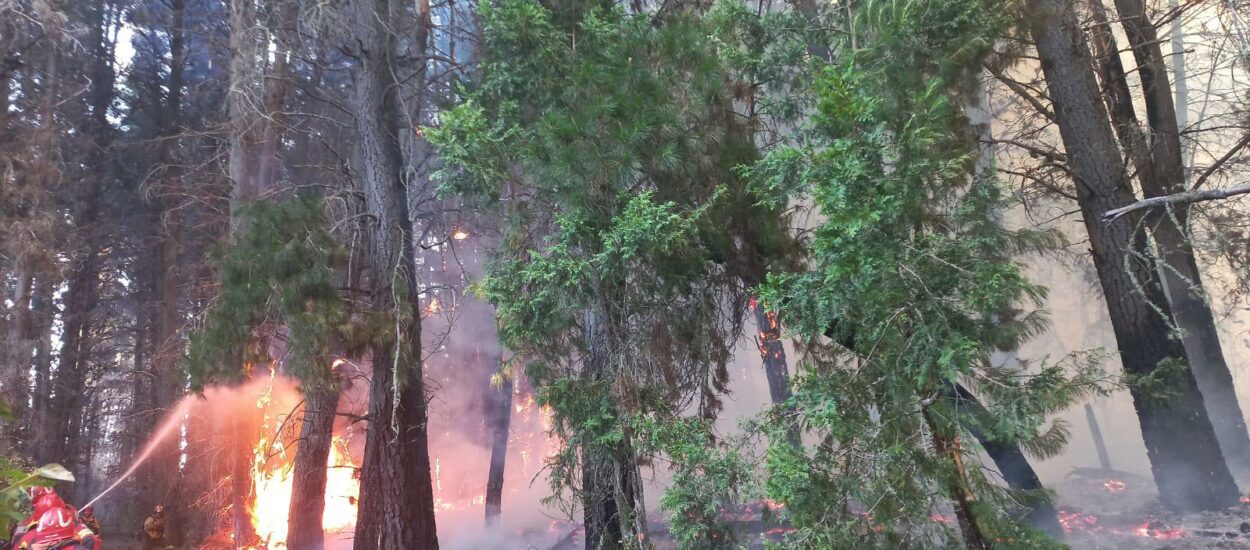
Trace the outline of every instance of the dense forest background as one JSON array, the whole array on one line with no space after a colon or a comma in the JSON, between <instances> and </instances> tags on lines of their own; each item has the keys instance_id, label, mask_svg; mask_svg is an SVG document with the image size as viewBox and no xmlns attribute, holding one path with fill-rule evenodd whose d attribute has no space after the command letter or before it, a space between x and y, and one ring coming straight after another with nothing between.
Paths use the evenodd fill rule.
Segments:
<instances>
[{"instance_id":1,"label":"dense forest background","mask_svg":"<svg viewBox=\"0 0 1250 550\"><path fill-rule=\"evenodd\" d=\"M517 547L651 548L1042 547L1220 537L1245 538L1250 449L1243 396L1250 392L1250 236L1244 196L1250 193L1250 5L1238 0L921 0L592 2L576 0L0 0L0 448L6 479L0 511L20 517L22 486L52 482L72 506L96 501L107 547L124 547L156 504L169 510L169 539L181 548L399 549Z\"/></svg>"}]
</instances>

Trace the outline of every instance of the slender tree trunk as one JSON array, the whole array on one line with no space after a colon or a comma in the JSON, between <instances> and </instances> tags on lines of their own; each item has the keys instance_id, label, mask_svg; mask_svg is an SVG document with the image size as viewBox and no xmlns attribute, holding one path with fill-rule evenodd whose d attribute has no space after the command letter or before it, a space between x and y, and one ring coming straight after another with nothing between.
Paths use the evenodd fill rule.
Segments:
<instances>
[{"instance_id":1,"label":"slender tree trunk","mask_svg":"<svg viewBox=\"0 0 1250 550\"><path fill-rule=\"evenodd\" d=\"M947 476L946 485L951 498L958 524L967 548L971 550L986 550L990 548L989 540L976 518L974 509L978 500L971 490L963 462L963 451L958 437L953 430L943 424L927 406L921 411L931 435L935 452L949 461L950 471Z\"/></svg>"},{"instance_id":2,"label":"slender tree trunk","mask_svg":"<svg viewBox=\"0 0 1250 550\"><path fill-rule=\"evenodd\" d=\"M1175 395L1165 399L1135 385L1131 389L1161 500L1166 507L1181 510L1219 509L1236 503L1238 495L1190 369L1165 368L1185 359L1184 347L1171 336L1171 313L1155 267L1133 253L1137 216L1125 223L1107 225L1099 221L1103 212L1130 204L1135 200L1092 68L1092 57L1074 10L1069 0L1028 0L1029 18L1050 96L1053 101L1061 135L1075 175L1078 199L1125 371L1136 376L1162 375Z\"/></svg>"},{"instance_id":3,"label":"slender tree trunk","mask_svg":"<svg viewBox=\"0 0 1250 550\"><path fill-rule=\"evenodd\" d=\"M25 404L29 387L29 370L31 363L31 311L33 275L20 259L14 269L15 282L12 295L8 330L5 345L7 353L0 371L0 403L9 407L19 418L25 413ZM15 423L4 427L0 432L0 456L15 450L10 446L19 440L18 433L21 425Z\"/></svg>"},{"instance_id":4,"label":"slender tree trunk","mask_svg":"<svg viewBox=\"0 0 1250 550\"><path fill-rule=\"evenodd\" d=\"M340 396L339 389L336 384L328 388L309 388L304 391L305 401L300 437L296 450L293 472L292 491L288 521L287 547L293 549L323 550L325 545L322 519L325 509L325 494L327 483L327 468L335 416Z\"/></svg>"},{"instance_id":5,"label":"slender tree trunk","mask_svg":"<svg viewBox=\"0 0 1250 550\"><path fill-rule=\"evenodd\" d=\"M170 70L167 86L168 91L160 131L165 138L159 160L166 164L151 206L155 210L153 232L158 244L151 257L152 285L149 320L151 335L148 372L151 373L144 426L149 431L158 424L183 391L183 378L176 366L184 348L178 334L181 324L180 308L182 274L179 259L182 219L174 200L182 173L180 154L177 145L177 137L181 131L186 46L185 13L185 0L170 0ZM146 467L151 474L152 484L136 499L144 505L140 510L148 510L159 501L167 507L167 536L179 541L181 528L186 522L183 503L174 500L180 481L180 449L177 439L169 439L157 449ZM146 429L140 436L147 437Z\"/></svg>"},{"instance_id":6,"label":"slender tree trunk","mask_svg":"<svg viewBox=\"0 0 1250 550\"><path fill-rule=\"evenodd\" d=\"M75 272L69 283L62 320L62 344L53 384L54 406L49 417L53 424L44 428L56 436L40 458L41 462L60 461L75 469L82 466L84 448L81 440L85 435L80 421L85 397L87 376L93 344L92 317L98 298L100 260L98 251L90 250ZM84 229L95 225L95 215L89 214L79 219L85 221Z\"/></svg>"},{"instance_id":7,"label":"slender tree trunk","mask_svg":"<svg viewBox=\"0 0 1250 550\"><path fill-rule=\"evenodd\" d=\"M1188 235L1188 206L1183 204L1147 216L1147 220L1159 252L1162 278L1175 321L1179 327L1190 364L1225 457L1242 473L1250 476L1250 437L1228 365L1224 356L1215 319L1207 302L1201 275ZM1151 157L1155 169L1149 178L1140 178L1146 199L1185 191L1185 170L1176 109L1157 31L1149 19L1141 0L1115 0L1121 22L1137 62L1152 139Z\"/></svg>"},{"instance_id":8,"label":"slender tree trunk","mask_svg":"<svg viewBox=\"0 0 1250 550\"><path fill-rule=\"evenodd\" d=\"M37 281L32 303L32 307L35 314L33 322L34 332L38 337L35 342L34 359L34 386L32 400L34 413L27 421L27 434L25 452L26 456L39 457L50 443L50 433L47 431L51 421L51 377L53 320L55 316L55 306L53 298L55 277L46 275Z\"/></svg>"},{"instance_id":9,"label":"slender tree trunk","mask_svg":"<svg viewBox=\"0 0 1250 550\"><path fill-rule=\"evenodd\" d=\"M757 348L761 357L769 390L771 402L774 406L782 406L791 398L791 392L786 353L784 347L781 328L777 314L770 312L754 298L751 305L758 329L756 338ZM787 437L791 444L797 446L802 442L798 426L790 426L787 430Z\"/></svg>"},{"instance_id":10,"label":"slender tree trunk","mask_svg":"<svg viewBox=\"0 0 1250 550\"><path fill-rule=\"evenodd\" d=\"M415 261L415 238L407 193L402 150L398 134L404 115L400 108L393 59L396 38L382 24L393 19L400 10L388 0L355 1L350 8L355 30L356 59L353 101L357 121L359 153L366 209L372 218L368 228L369 245L370 308L394 324L394 339L385 339L372 345L373 368L370 392L369 423L361 484L361 496L355 546L357 550L416 548L438 549L428 442L427 409L422 366L420 289ZM418 34L411 39L423 55L429 41L429 3L418 2Z\"/></svg>"},{"instance_id":11,"label":"slender tree trunk","mask_svg":"<svg viewBox=\"0 0 1250 550\"><path fill-rule=\"evenodd\" d=\"M510 377L505 377L500 387L496 388L488 383L486 391L487 419L488 428L491 438L491 453L485 497L485 521L488 526L495 524L501 514L506 459L509 435L514 384Z\"/></svg>"},{"instance_id":12,"label":"slender tree trunk","mask_svg":"<svg viewBox=\"0 0 1250 550\"><path fill-rule=\"evenodd\" d=\"M246 414L231 415L227 423L230 443L227 453L229 464L230 480L229 503L231 510L231 528L236 550L252 547L259 539L252 523L247 501L253 490L251 472L254 459L253 454L254 432Z\"/></svg>"}]
</instances>

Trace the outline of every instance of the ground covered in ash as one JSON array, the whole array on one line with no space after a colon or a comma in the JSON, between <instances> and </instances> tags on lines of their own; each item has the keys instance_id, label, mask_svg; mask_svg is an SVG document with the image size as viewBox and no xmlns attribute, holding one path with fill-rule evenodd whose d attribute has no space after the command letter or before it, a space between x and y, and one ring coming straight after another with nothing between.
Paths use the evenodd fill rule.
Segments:
<instances>
[{"instance_id":1,"label":"ground covered in ash","mask_svg":"<svg viewBox=\"0 0 1250 550\"><path fill-rule=\"evenodd\" d=\"M1189 514L1176 514L1165 511L1158 504L1156 491L1151 479L1115 470L1077 469L1055 488L1061 524L1067 533L1067 542L1073 549L1179 549L1224 548L1250 549L1250 497L1242 497L1241 504L1224 511Z\"/></svg>"}]
</instances>

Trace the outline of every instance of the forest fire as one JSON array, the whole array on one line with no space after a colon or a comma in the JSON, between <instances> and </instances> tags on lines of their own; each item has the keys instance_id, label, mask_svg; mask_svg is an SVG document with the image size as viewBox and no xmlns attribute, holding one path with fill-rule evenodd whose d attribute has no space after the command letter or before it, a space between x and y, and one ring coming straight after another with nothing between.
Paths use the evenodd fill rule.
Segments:
<instances>
[{"instance_id":1,"label":"forest fire","mask_svg":"<svg viewBox=\"0 0 1250 550\"><path fill-rule=\"evenodd\" d=\"M252 486L246 501L247 514L256 538L246 542L248 550L274 550L287 548L288 521L295 480L294 472L300 410L302 406L299 391L293 382L281 375L271 366L268 376L236 390L216 389L210 392L210 401L219 400L219 407L243 407L248 403L254 403L255 443L250 446L250 463L248 473ZM353 456L351 446L353 441L345 426L335 426L327 459L324 510L321 517L323 531L328 535L350 534L355 528L359 490L358 462ZM227 541L232 548L235 535L227 528L204 541L199 548L217 548ZM222 516L229 516L231 512L227 503ZM237 415L251 407L231 411Z\"/></svg>"},{"instance_id":2,"label":"forest fire","mask_svg":"<svg viewBox=\"0 0 1250 550\"><path fill-rule=\"evenodd\" d=\"M288 516L293 486L293 463L289 461L289 453L281 452L276 455L282 459L276 466L274 457L267 456L268 444L263 438L256 446L252 473L255 493L248 506L253 526L263 544L260 548L286 548ZM337 435L333 440L327 465L327 480L325 498L325 509L322 516L322 528L328 535L351 531L355 524L360 483L355 474L357 466L351 457L347 439Z\"/></svg>"}]
</instances>

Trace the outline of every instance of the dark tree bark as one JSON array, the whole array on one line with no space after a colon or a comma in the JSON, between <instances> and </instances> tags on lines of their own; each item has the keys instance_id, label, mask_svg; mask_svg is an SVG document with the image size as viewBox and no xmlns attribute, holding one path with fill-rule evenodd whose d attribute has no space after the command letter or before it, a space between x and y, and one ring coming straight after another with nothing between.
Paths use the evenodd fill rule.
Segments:
<instances>
[{"instance_id":1,"label":"dark tree bark","mask_svg":"<svg viewBox=\"0 0 1250 550\"><path fill-rule=\"evenodd\" d=\"M39 336L35 342L34 357L34 383L32 399L33 413L27 421L27 429L28 435L24 452L27 456L39 457L50 443L51 435L47 430L52 418L51 387L52 339L53 320L55 316L54 290L51 276L45 276L37 282L32 302L32 308L34 312L33 331Z\"/></svg>"},{"instance_id":2,"label":"dark tree bark","mask_svg":"<svg viewBox=\"0 0 1250 550\"><path fill-rule=\"evenodd\" d=\"M1179 204L1169 210L1146 215L1147 222L1159 250L1161 275L1175 321L1179 328L1192 370L1226 459L1244 474L1250 474L1250 438L1229 368L1224 356L1215 320L1207 301L1200 271L1188 235L1188 204ZM1138 66L1137 74L1141 81L1147 118L1152 138L1151 158L1154 168L1149 177L1139 177L1146 199L1185 191L1184 164L1176 108L1156 28L1149 19L1141 0L1116 0L1115 4Z\"/></svg>"},{"instance_id":3,"label":"dark tree bark","mask_svg":"<svg viewBox=\"0 0 1250 550\"><path fill-rule=\"evenodd\" d=\"M491 440L491 453L485 497L485 521L488 526L495 524L502 512L502 502L505 468L511 417L512 404L513 382L510 377L505 377L501 386L496 388L488 384L486 391L487 424Z\"/></svg>"},{"instance_id":4,"label":"dark tree bark","mask_svg":"<svg viewBox=\"0 0 1250 550\"><path fill-rule=\"evenodd\" d=\"M581 497L587 550L610 550L630 547L625 539L645 535L645 517L642 511L643 495L635 459L627 429L624 443L609 446L594 441L579 448L582 478ZM591 311L585 314L585 332L587 356L585 373L581 374L592 384L607 384L611 375L606 315L601 311Z\"/></svg>"},{"instance_id":5,"label":"dark tree bark","mask_svg":"<svg viewBox=\"0 0 1250 550\"><path fill-rule=\"evenodd\" d=\"M38 462L60 462L79 472L84 464L83 434L80 414L84 405L87 374L94 341L92 333L92 316L98 300L100 259L98 251L90 250L82 262L77 266L69 283L62 315L63 332L58 365L53 378L53 404L49 419L53 424L44 428L54 435L48 446L37 457ZM79 219L88 227L95 225L94 207L87 206L88 213Z\"/></svg>"},{"instance_id":6,"label":"dark tree bark","mask_svg":"<svg viewBox=\"0 0 1250 550\"><path fill-rule=\"evenodd\" d=\"M228 99L230 122L228 173L231 181L230 216L231 232L240 230L239 208L250 202L264 198L276 189L281 158L289 80L287 60L293 41L291 34L296 24L295 0L271 0L263 17L255 0L230 0L230 60L229 65L231 84ZM257 538L245 502L252 491L250 469L252 437L247 433L248 426L240 419L231 429L234 439L231 464L231 483L232 520L236 545L246 545ZM276 48L272 64L267 63L271 38Z\"/></svg>"},{"instance_id":7,"label":"dark tree bark","mask_svg":"<svg viewBox=\"0 0 1250 550\"><path fill-rule=\"evenodd\" d=\"M790 382L786 354L782 340L782 333L778 315L769 311L757 300L752 300L752 308L758 330L756 338L757 347L763 363L771 401L774 406L781 406L791 398ZM789 442L797 446L802 441L798 426L792 426L787 430Z\"/></svg>"},{"instance_id":8,"label":"dark tree bark","mask_svg":"<svg viewBox=\"0 0 1250 550\"><path fill-rule=\"evenodd\" d=\"M352 2L349 15L354 23L355 46L354 89L351 98L357 121L359 155L366 209L372 218L367 226L370 309L385 317L407 316L392 339L382 339L371 346L373 367L370 392L369 423L361 482L361 496L354 547L358 550L413 548L436 549L438 545L435 523L427 428L427 411L422 362L420 290L415 262L415 244L399 132L403 113L400 108L393 60L396 38L382 23L398 20L399 5L386 0ZM411 39L423 55L429 40L429 4L423 0L418 3L418 32ZM425 84L419 79L418 90Z\"/></svg>"},{"instance_id":9,"label":"dark tree bark","mask_svg":"<svg viewBox=\"0 0 1250 550\"><path fill-rule=\"evenodd\" d=\"M340 395L339 388L337 384L327 388L305 388L305 403L299 441L297 445L293 469L292 493L288 518L288 530L287 547L292 549L323 550L325 544L322 519L325 507L325 494L327 483L327 463L332 443L332 432Z\"/></svg>"},{"instance_id":10,"label":"dark tree bark","mask_svg":"<svg viewBox=\"0 0 1250 550\"><path fill-rule=\"evenodd\" d=\"M1037 494L1044 490L1039 478L1017 443L993 441L984 432L973 425L969 431L994 462L1009 487L1018 491ZM1028 503L1030 508L1024 519L1028 524L1057 538L1063 536L1063 532L1058 524L1056 511L1048 500L1043 499ZM950 396L956 398L958 406L965 407L972 416L986 417L989 413L970 391L956 382ZM860 353L856 346L856 339L854 333L845 331L839 332L839 322L835 321L824 330L824 335L852 352Z\"/></svg>"},{"instance_id":11,"label":"dark tree bark","mask_svg":"<svg viewBox=\"0 0 1250 550\"><path fill-rule=\"evenodd\" d=\"M251 469L253 465L252 447L254 444L253 427L245 414L232 415L227 422L229 433L229 446L226 452L229 461L230 483L229 498L231 526L235 549L250 548L259 541L248 510L248 498L252 491Z\"/></svg>"},{"instance_id":12,"label":"dark tree bark","mask_svg":"<svg viewBox=\"0 0 1250 550\"><path fill-rule=\"evenodd\" d=\"M0 404L9 407L12 412L20 418L25 412L25 405L29 384L29 372L32 348L30 340L31 333L33 273L19 259L14 270L15 282L10 300L14 303L10 310L9 323L5 344L5 352L0 372ZM0 430L0 454L8 454L19 439L20 424L14 423Z\"/></svg>"},{"instance_id":13,"label":"dark tree bark","mask_svg":"<svg viewBox=\"0 0 1250 550\"><path fill-rule=\"evenodd\" d=\"M182 220L174 197L182 172L177 143L182 124L186 39L185 19L186 11L185 0L170 0L170 17L167 29L170 47L170 71L165 86L168 91L161 115L159 132L164 138L158 161L165 164L155 182L149 209L152 213L151 228L156 244L154 252L150 257L151 294L144 289L139 292L148 296L147 328L150 336L146 370L150 376L143 388L148 394L144 399L139 439L144 439L161 420L183 391L183 378L176 365L183 352L183 343L178 334L181 325L180 304L183 277L179 260ZM177 440L172 438L155 450L146 467L153 482L136 496L141 510L147 511L159 502L167 506L168 536L173 540L181 540L181 527L187 523L183 513L184 503L171 500L180 484L179 473L180 452Z\"/></svg>"},{"instance_id":14,"label":"dark tree bark","mask_svg":"<svg viewBox=\"0 0 1250 550\"><path fill-rule=\"evenodd\" d=\"M1133 223L1106 225L1099 220L1104 212L1132 203L1134 198L1093 70L1093 61L1085 36L1069 0L1031 0L1027 3L1031 28L1076 184L1078 199L1090 239L1094 263L1105 296L1125 371L1138 377L1170 372L1160 367L1185 360L1185 349L1171 335L1169 307L1155 267L1135 254ZM1162 504L1180 510L1218 509L1237 503L1237 488L1223 458L1191 371L1183 368L1166 379L1176 395L1165 400L1135 385L1131 389Z\"/></svg>"}]
</instances>

